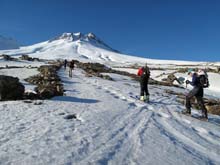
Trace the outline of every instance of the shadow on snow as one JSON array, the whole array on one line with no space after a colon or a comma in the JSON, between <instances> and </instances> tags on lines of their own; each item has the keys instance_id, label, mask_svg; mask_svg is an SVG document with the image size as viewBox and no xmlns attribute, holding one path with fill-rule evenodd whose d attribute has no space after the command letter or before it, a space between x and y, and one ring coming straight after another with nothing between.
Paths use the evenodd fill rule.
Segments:
<instances>
[{"instance_id":1,"label":"shadow on snow","mask_svg":"<svg viewBox=\"0 0 220 165\"><path fill-rule=\"evenodd\" d=\"M81 103L97 103L101 101L92 99L79 98L68 96L57 96L59 97L55 97L51 100L56 101L70 102Z\"/></svg>"}]
</instances>

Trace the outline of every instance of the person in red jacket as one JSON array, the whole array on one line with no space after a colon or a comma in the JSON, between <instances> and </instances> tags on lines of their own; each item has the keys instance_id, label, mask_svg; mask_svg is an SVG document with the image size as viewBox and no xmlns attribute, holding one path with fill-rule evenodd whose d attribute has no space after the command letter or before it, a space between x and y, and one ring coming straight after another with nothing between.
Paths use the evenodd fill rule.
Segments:
<instances>
[{"instance_id":1,"label":"person in red jacket","mask_svg":"<svg viewBox=\"0 0 220 165\"><path fill-rule=\"evenodd\" d=\"M149 102L149 96L148 87L148 83L150 75L150 71L148 65L147 67L147 63L144 67L139 68L137 75L140 76L140 100L143 101Z\"/></svg>"}]
</instances>

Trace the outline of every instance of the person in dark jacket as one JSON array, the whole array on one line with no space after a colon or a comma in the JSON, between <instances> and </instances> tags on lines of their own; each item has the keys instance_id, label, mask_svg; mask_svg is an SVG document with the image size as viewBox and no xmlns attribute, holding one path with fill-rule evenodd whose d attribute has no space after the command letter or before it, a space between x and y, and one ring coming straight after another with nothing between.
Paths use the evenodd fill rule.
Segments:
<instances>
[{"instance_id":1,"label":"person in dark jacket","mask_svg":"<svg viewBox=\"0 0 220 165\"><path fill-rule=\"evenodd\" d=\"M71 62L70 60L69 67L69 77L72 77L72 72L74 68L74 60L72 60Z\"/></svg>"},{"instance_id":2,"label":"person in dark jacket","mask_svg":"<svg viewBox=\"0 0 220 165\"><path fill-rule=\"evenodd\" d=\"M147 67L147 63L144 67L139 68L137 75L140 76L140 100L143 101L149 102L149 98L148 83L150 75L150 71L148 65Z\"/></svg>"},{"instance_id":3,"label":"person in dark jacket","mask_svg":"<svg viewBox=\"0 0 220 165\"><path fill-rule=\"evenodd\" d=\"M207 110L204 104L203 95L204 95L204 91L203 87L200 83L199 76L203 74L204 72L202 73L201 71L199 74L194 72L191 68L189 71L188 69L188 74L192 77L192 81L186 80L186 84L189 84L193 86L193 88L186 96L185 104L186 108L187 109L181 112L184 114L190 115L191 113L191 104L190 100L195 96L198 104L202 111L202 115L201 118L206 119L208 119Z\"/></svg>"},{"instance_id":4,"label":"person in dark jacket","mask_svg":"<svg viewBox=\"0 0 220 165\"><path fill-rule=\"evenodd\" d=\"M66 58L64 61L64 68L66 71L67 62Z\"/></svg>"}]
</instances>

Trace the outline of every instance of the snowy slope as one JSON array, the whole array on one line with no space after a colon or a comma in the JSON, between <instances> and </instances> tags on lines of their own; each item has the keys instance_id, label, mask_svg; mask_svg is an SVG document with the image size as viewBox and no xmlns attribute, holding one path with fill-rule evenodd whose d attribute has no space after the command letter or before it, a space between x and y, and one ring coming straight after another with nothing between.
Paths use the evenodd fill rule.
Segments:
<instances>
[{"instance_id":1,"label":"snowy slope","mask_svg":"<svg viewBox=\"0 0 220 165\"><path fill-rule=\"evenodd\" d=\"M8 38L0 35L0 50L13 49L18 49L19 47L19 46L18 42L11 38Z\"/></svg>"},{"instance_id":2,"label":"snowy slope","mask_svg":"<svg viewBox=\"0 0 220 165\"><path fill-rule=\"evenodd\" d=\"M177 103L175 97L165 93L165 87L154 86L150 86L151 100L151 104L145 104L140 102L133 98L139 93L139 84L124 76L114 75L110 75L117 81L109 81L91 77L86 77L81 69L74 70L74 77L70 79L65 71L61 70L59 74L64 84L66 91L66 96L60 97L56 97L51 100L45 100L40 106L33 103L23 103L22 101L0 102L0 160L1 164L37 164L58 165L62 164L69 165L74 164L81 165L98 164L103 165L108 164L113 165L118 164L122 165L133 164L141 165L146 164L195 164L199 165L208 164L220 164L220 145L219 141L220 137L220 116L209 115L210 122L203 122L177 113L184 108L181 104ZM75 114L77 119L68 120L64 118L69 114ZM196 110L192 114L199 114Z\"/></svg>"}]
</instances>

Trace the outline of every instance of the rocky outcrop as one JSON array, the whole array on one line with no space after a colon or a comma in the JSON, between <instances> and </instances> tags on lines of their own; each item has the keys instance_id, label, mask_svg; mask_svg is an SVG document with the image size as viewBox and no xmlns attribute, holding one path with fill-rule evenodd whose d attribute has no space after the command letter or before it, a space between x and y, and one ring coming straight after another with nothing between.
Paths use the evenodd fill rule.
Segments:
<instances>
[{"instance_id":1,"label":"rocky outcrop","mask_svg":"<svg viewBox=\"0 0 220 165\"><path fill-rule=\"evenodd\" d=\"M16 61L17 59L10 56L11 55L2 54L1 57L3 57L4 60L9 61Z\"/></svg>"},{"instance_id":2,"label":"rocky outcrop","mask_svg":"<svg viewBox=\"0 0 220 165\"><path fill-rule=\"evenodd\" d=\"M140 77L135 74L127 73L129 72L115 70L108 67L102 64L98 63L83 63L76 60L75 59L75 64L80 68L84 70L86 72L86 76L89 77L94 76L106 79L113 80L111 77L107 76L104 76L100 73L113 73L122 75L130 77L135 80L138 81L139 81ZM151 79L149 80L149 84L154 85L172 86L181 88L183 88L179 86L171 83L169 82L164 82L158 81Z\"/></svg>"},{"instance_id":3,"label":"rocky outcrop","mask_svg":"<svg viewBox=\"0 0 220 165\"><path fill-rule=\"evenodd\" d=\"M23 54L20 58L21 60L32 61L42 61L38 58L33 58L28 56L30 55Z\"/></svg>"},{"instance_id":4,"label":"rocky outcrop","mask_svg":"<svg viewBox=\"0 0 220 165\"><path fill-rule=\"evenodd\" d=\"M19 100L23 99L24 91L25 90L24 86L20 83L18 78L12 77L10 76L0 75L0 99L1 101L12 100Z\"/></svg>"},{"instance_id":5,"label":"rocky outcrop","mask_svg":"<svg viewBox=\"0 0 220 165\"><path fill-rule=\"evenodd\" d=\"M219 73L220 73L220 66L216 68L216 72Z\"/></svg>"},{"instance_id":6,"label":"rocky outcrop","mask_svg":"<svg viewBox=\"0 0 220 165\"><path fill-rule=\"evenodd\" d=\"M177 84L181 84L181 83L178 79L174 74L175 74L175 72L173 73L168 74L167 78L162 79L162 81L169 83L171 86L173 85L175 81L179 83Z\"/></svg>"},{"instance_id":7,"label":"rocky outcrop","mask_svg":"<svg viewBox=\"0 0 220 165\"><path fill-rule=\"evenodd\" d=\"M57 70L63 65L61 63L57 62L56 64L52 65L45 65L41 66L38 70L39 70L40 74L31 77L25 80L30 83L37 85L36 89L35 90L41 99L47 99L51 98L55 96L62 96L64 91L63 86L60 79L57 74Z\"/></svg>"},{"instance_id":8,"label":"rocky outcrop","mask_svg":"<svg viewBox=\"0 0 220 165\"><path fill-rule=\"evenodd\" d=\"M98 63L82 63L78 61L75 61L75 62L79 68L83 69L86 73L86 76L89 77L95 76L98 77L109 80L113 81L113 80L110 76L101 74L102 73L111 73L111 68L109 68L102 64Z\"/></svg>"}]
</instances>

